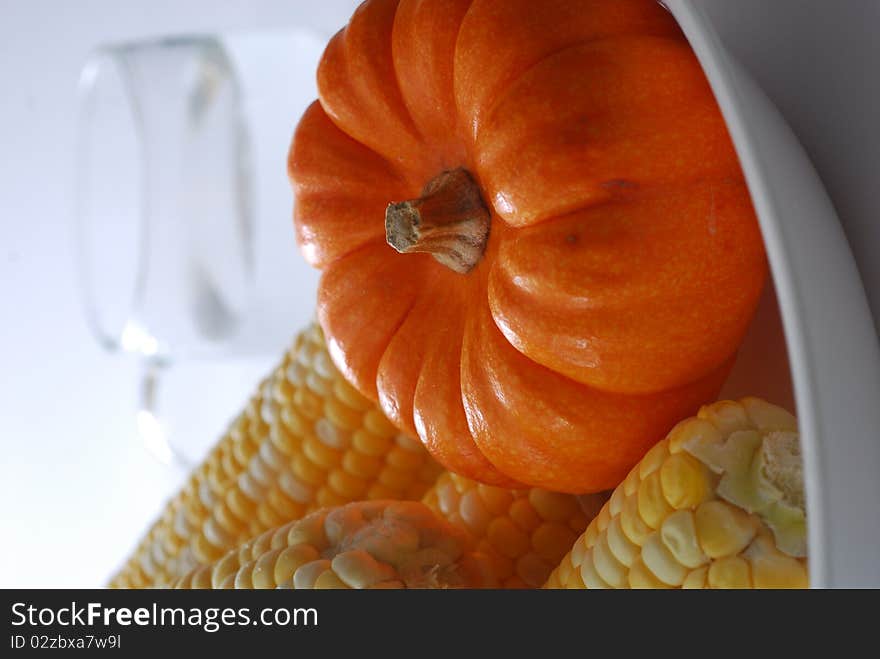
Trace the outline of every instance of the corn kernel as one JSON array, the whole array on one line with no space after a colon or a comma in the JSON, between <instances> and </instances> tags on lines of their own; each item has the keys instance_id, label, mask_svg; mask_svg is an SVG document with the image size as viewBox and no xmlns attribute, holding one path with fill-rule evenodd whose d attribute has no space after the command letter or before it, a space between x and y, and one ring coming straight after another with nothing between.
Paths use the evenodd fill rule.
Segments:
<instances>
[{"instance_id":1,"label":"corn kernel","mask_svg":"<svg viewBox=\"0 0 880 659\"><path fill-rule=\"evenodd\" d=\"M515 523L526 532L531 532L541 524L541 518L526 496L515 500L511 505L508 514Z\"/></svg>"},{"instance_id":2,"label":"corn kernel","mask_svg":"<svg viewBox=\"0 0 880 659\"><path fill-rule=\"evenodd\" d=\"M531 534L531 544L538 556L551 563L556 564L560 559L572 546L577 538L577 534L560 522L547 521Z\"/></svg>"},{"instance_id":3,"label":"corn kernel","mask_svg":"<svg viewBox=\"0 0 880 659\"><path fill-rule=\"evenodd\" d=\"M797 420L792 414L782 408L753 397L746 397L741 402L748 417L757 428L762 431L784 431L797 432Z\"/></svg>"},{"instance_id":4,"label":"corn kernel","mask_svg":"<svg viewBox=\"0 0 880 659\"><path fill-rule=\"evenodd\" d=\"M671 586L677 586L681 584L688 572L687 568L678 562L675 557L663 543L658 531L647 539L641 550L641 559L644 564L658 579Z\"/></svg>"},{"instance_id":5,"label":"corn kernel","mask_svg":"<svg viewBox=\"0 0 880 659\"><path fill-rule=\"evenodd\" d=\"M657 578L645 565L640 558L635 560L630 568L628 575L628 582L631 589L668 589L670 586Z\"/></svg>"},{"instance_id":6,"label":"corn kernel","mask_svg":"<svg viewBox=\"0 0 880 659\"><path fill-rule=\"evenodd\" d=\"M639 478L644 481L649 475L653 473L661 467L669 455L668 441L664 439L656 444L647 452L639 463L638 468Z\"/></svg>"},{"instance_id":7,"label":"corn kernel","mask_svg":"<svg viewBox=\"0 0 880 659\"><path fill-rule=\"evenodd\" d=\"M520 529L508 519L504 517L500 517L492 520L487 529L487 537L494 548L495 548L502 554L512 559L518 557L528 550L530 546L530 540L528 535Z\"/></svg>"},{"instance_id":8,"label":"corn kernel","mask_svg":"<svg viewBox=\"0 0 880 659\"><path fill-rule=\"evenodd\" d=\"M586 552L580 565L580 576L587 589L606 589L610 587L599 575L594 565L593 549L591 548Z\"/></svg>"},{"instance_id":9,"label":"corn kernel","mask_svg":"<svg viewBox=\"0 0 880 659\"><path fill-rule=\"evenodd\" d=\"M709 420L691 417L678 423L670 432L668 436L668 446L671 454L676 454L694 445L720 445L723 441L723 435Z\"/></svg>"},{"instance_id":10,"label":"corn kernel","mask_svg":"<svg viewBox=\"0 0 880 659\"><path fill-rule=\"evenodd\" d=\"M809 584L807 569L803 562L776 549L771 538L767 536L758 536L743 553L743 557L747 560L751 568L752 577L756 588L782 589L794 588L799 589L807 588Z\"/></svg>"},{"instance_id":11,"label":"corn kernel","mask_svg":"<svg viewBox=\"0 0 880 659\"><path fill-rule=\"evenodd\" d=\"M619 562L626 566L630 566L635 559L640 555L640 547L630 541L622 530L620 516L613 518L606 531L608 546L612 553Z\"/></svg>"},{"instance_id":12,"label":"corn kernel","mask_svg":"<svg viewBox=\"0 0 880 659\"><path fill-rule=\"evenodd\" d=\"M474 488L467 491L461 496L458 508L459 513L468 530L472 533L479 536L485 533L492 518L486 507L484 499L480 496L477 489Z\"/></svg>"},{"instance_id":13,"label":"corn kernel","mask_svg":"<svg viewBox=\"0 0 880 659\"><path fill-rule=\"evenodd\" d=\"M708 566L703 566L689 572L682 584L682 589L702 589L706 587L707 576L708 572Z\"/></svg>"},{"instance_id":14,"label":"corn kernel","mask_svg":"<svg viewBox=\"0 0 880 659\"><path fill-rule=\"evenodd\" d=\"M708 570L708 583L712 589L748 589L752 587L749 565L744 559L738 556L726 556L711 563Z\"/></svg>"},{"instance_id":15,"label":"corn kernel","mask_svg":"<svg viewBox=\"0 0 880 659\"><path fill-rule=\"evenodd\" d=\"M314 546L306 544L289 545L280 551L275 561L273 571L274 580L276 584L286 583L291 581L295 573L302 565L317 560L320 556L319 552Z\"/></svg>"},{"instance_id":16,"label":"corn kernel","mask_svg":"<svg viewBox=\"0 0 880 659\"><path fill-rule=\"evenodd\" d=\"M646 524L653 529L659 528L663 521L673 510L663 495L659 471L654 471L641 482L638 491L638 509L639 515Z\"/></svg>"},{"instance_id":17,"label":"corn kernel","mask_svg":"<svg viewBox=\"0 0 880 659\"><path fill-rule=\"evenodd\" d=\"M368 588L377 583L394 579L396 574L390 566L378 562L367 552L361 549L355 549L338 554L332 560L332 569L349 587L359 589Z\"/></svg>"},{"instance_id":18,"label":"corn kernel","mask_svg":"<svg viewBox=\"0 0 880 659\"><path fill-rule=\"evenodd\" d=\"M745 512L723 501L716 500L703 503L697 509L695 515L697 534L701 547L707 556L714 559L739 553L752 541L759 526L758 522L751 516Z\"/></svg>"},{"instance_id":19,"label":"corn kernel","mask_svg":"<svg viewBox=\"0 0 880 659\"><path fill-rule=\"evenodd\" d=\"M297 569L293 576L294 589L314 589L316 580L325 572L329 570L331 565L331 561L326 559L319 559L306 563Z\"/></svg>"},{"instance_id":20,"label":"corn kernel","mask_svg":"<svg viewBox=\"0 0 880 659\"><path fill-rule=\"evenodd\" d=\"M603 534L593 547L592 552L593 563L597 573L603 581L613 588L623 588L627 581L627 569L614 556L610 550L607 543L607 537Z\"/></svg>"},{"instance_id":21,"label":"corn kernel","mask_svg":"<svg viewBox=\"0 0 880 659\"><path fill-rule=\"evenodd\" d=\"M687 453L679 453L669 457L660 468L660 477L662 490L666 499L672 507L678 509L695 507L712 496L713 484L710 479L710 473L706 466Z\"/></svg>"},{"instance_id":22,"label":"corn kernel","mask_svg":"<svg viewBox=\"0 0 880 659\"><path fill-rule=\"evenodd\" d=\"M709 561L698 543L696 526L693 513L688 510L678 510L665 519L660 530L660 538L665 546L677 562L689 568L696 568Z\"/></svg>"},{"instance_id":23,"label":"corn kernel","mask_svg":"<svg viewBox=\"0 0 880 659\"><path fill-rule=\"evenodd\" d=\"M653 531L644 521L639 515L638 506L638 495L631 495L626 498L620 516L621 529L629 540L640 547L646 539ZM593 528L592 523L588 529Z\"/></svg>"}]
</instances>

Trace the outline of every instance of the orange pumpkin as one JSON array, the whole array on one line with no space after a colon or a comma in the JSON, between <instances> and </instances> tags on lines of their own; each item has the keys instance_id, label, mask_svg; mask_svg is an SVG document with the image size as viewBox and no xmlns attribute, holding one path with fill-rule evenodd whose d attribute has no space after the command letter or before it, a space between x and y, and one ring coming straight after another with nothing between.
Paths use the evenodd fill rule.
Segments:
<instances>
[{"instance_id":1,"label":"orange pumpkin","mask_svg":"<svg viewBox=\"0 0 880 659\"><path fill-rule=\"evenodd\" d=\"M380 405L397 425L419 436L437 460L456 472L493 485L520 483L559 491L588 492L611 488L674 423L717 395L749 322L767 274L760 233L726 127L696 59L671 16L652 0L367 0L328 45L318 70L319 98L298 124L288 162L294 187L296 236L307 261L323 270L317 310L334 360L346 378Z\"/></svg>"}]
</instances>

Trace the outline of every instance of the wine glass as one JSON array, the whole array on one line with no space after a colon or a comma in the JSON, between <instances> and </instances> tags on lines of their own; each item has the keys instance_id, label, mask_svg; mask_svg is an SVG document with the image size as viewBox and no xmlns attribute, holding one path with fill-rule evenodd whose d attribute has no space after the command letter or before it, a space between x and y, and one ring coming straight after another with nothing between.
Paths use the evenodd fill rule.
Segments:
<instances>
[{"instance_id":1,"label":"wine glass","mask_svg":"<svg viewBox=\"0 0 880 659\"><path fill-rule=\"evenodd\" d=\"M317 277L297 255L290 216L292 199L285 173L286 151L298 116L315 94L313 73L327 36L303 31L171 37L133 43L111 44L98 48L83 66L79 87L76 232L77 259L85 317L99 343L109 351L134 355L142 362L135 412L137 431L146 449L159 460L187 471L214 438L207 432L200 437L169 431L168 405L159 401L169 372L185 364L261 356L276 359L294 332L311 318ZM206 382L199 395L212 391Z\"/></svg>"}]
</instances>

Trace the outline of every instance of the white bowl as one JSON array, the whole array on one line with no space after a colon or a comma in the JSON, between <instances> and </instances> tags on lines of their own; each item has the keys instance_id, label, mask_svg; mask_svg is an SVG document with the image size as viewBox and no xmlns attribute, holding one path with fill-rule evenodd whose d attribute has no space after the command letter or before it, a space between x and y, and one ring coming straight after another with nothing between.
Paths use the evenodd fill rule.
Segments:
<instances>
[{"instance_id":1,"label":"white bowl","mask_svg":"<svg viewBox=\"0 0 880 659\"><path fill-rule=\"evenodd\" d=\"M773 286L765 297L724 394L730 397L749 394L761 395L784 405L793 397L800 426L806 477L810 579L813 587L880 587L880 570L877 566L880 537L880 348L861 279L838 218L822 184L801 145L774 106L725 49L699 2L692 0L668 0L664 3L675 17L699 59L717 99L736 148L757 213L770 264Z\"/></svg>"}]
</instances>

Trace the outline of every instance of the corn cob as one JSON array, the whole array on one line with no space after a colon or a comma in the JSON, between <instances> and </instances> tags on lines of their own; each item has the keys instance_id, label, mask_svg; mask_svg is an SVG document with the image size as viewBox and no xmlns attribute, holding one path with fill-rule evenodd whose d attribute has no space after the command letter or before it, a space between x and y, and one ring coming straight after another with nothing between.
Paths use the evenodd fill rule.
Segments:
<instances>
[{"instance_id":1,"label":"corn cob","mask_svg":"<svg viewBox=\"0 0 880 659\"><path fill-rule=\"evenodd\" d=\"M629 474L546 582L546 588L803 588L808 586L805 508L802 469L796 419L786 411L753 397L736 402L724 401L703 407L696 416L679 423Z\"/></svg>"},{"instance_id":2,"label":"corn cob","mask_svg":"<svg viewBox=\"0 0 880 659\"><path fill-rule=\"evenodd\" d=\"M563 556L568 552L607 497L603 494L582 496L582 504L575 495L549 492L538 488L513 490L485 485L449 472L444 472L422 500L431 509L468 533L476 550L487 557L495 579L502 588L540 588Z\"/></svg>"},{"instance_id":3,"label":"corn cob","mask_svg":"<svg viewBox=\"0 0 880 659\"><path fill-rule=\"evenodd\" d=\"M146 587L167 584L195 567L209 563L262 532L300 518L317 509L363 499L420 499L442 470L417 441L399 433L379 409L350 386L332 364L319 326L313 325L298 335L294 344L271 375L264 380L245 408L179 493L168 505L121 571L109 582L111 587Z\"/></svg>"},{"instance_id":4,"label":"corn cob","mask_svg":"<svg viewBox=\"0 0 880 659\"><path fill-rule=\"evenodd\" d=\"M372 501L351 503L336 508L320 510L301 519L264 533L210 565L200 566L175 582L173 587L182 589L223 588L249 589L258 588L331 589L488 587L495 585L484 557L470 551L471 541L463 531L439 517L422 503L408 501Z\"/></svg>"}]
</instances>

